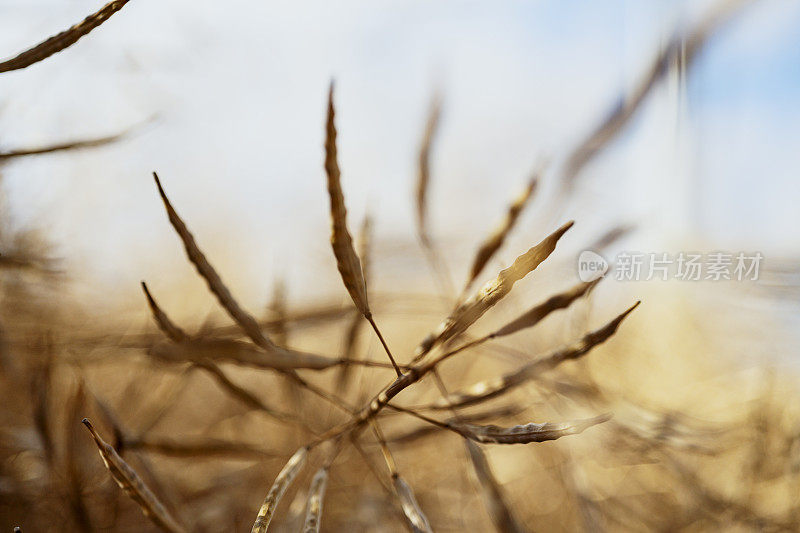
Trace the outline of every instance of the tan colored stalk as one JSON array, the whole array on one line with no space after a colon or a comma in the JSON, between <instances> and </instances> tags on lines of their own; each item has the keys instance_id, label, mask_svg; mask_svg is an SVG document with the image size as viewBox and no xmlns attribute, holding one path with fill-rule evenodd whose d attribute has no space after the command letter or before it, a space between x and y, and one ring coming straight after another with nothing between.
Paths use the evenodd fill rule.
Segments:
<instances>
[{"instance_id":1,"label":"tan colored stalk","mask_svg":"<svg viewBox=\"0 0 800 533\"><path fill-rule=\"evenodd\" d=\"M418 503L411 488L405 480L397 474L394 474L393 481L395 491L401 504L402 509L408 523L414 533L433 533L427 518Z\"/></svg>"},{"instance_id":2,"label":"tan colored stalk","mask_svg":"<svg viewBox=\"0 0 800 533\"><path fill-rule=\"evenodd\" d=\"M555 351L546 356L536 360L511 373L475 384L464 391L451 394L446 400L441 400L434 403L434 408L445 409L451 406L462 407L484 401L506 393L512 390L543 372L552 368L567 360L577 359L604 342L614 334L621 323L641 302L638 302L601 328L587 334L580 340L564 348Z\"/></svg>"},{"instance_id":3,"label":"tan colored stalk","mask_svg":"<svg viewBox=\"0 0 800 533\"><path fill-rule=\"evenodd\" d=\"M503 533L521 533L525 531L518 522L506 500L501 486L497 481L486 457L483 451L476 443L469 439L465 439L464 442L473 465L474 471L490 516L498 532Z\"/></svg>"},{"instance_id":4,"label":"tan colored stalk","mask_svg":"<svg viewBox=\"0 0 800 533\"><path fill-rule=\"evenodd\" d=\"M464 332L486 312L506 296L512 289L515 283L523 278L541 264L555 249L557 242L574 224L571 220L516 259L512 265L501 271L495 279L486 283L482 288L469 299L458 306L444 322L417 347L414 362L421 360L434 347L447 341Z\"/></svg>"},{"instance_id":5,"label":"tan colored stalk","mask_svg":"<svg viewBox=\"0 0 800 533\"><path fill-rule=\"evenodd\" d=\"M542 170L538 168L524 188L509 206L504 218L488 237L482 242L477 251L471 267L469 276L465 285L464 290L468 289L480 274L491 259L502 246L507 237L514 227L521 213L533 195L538 183Z\"/></svg>"},{"instance_id":6,"label":"tan colored stalk","mask_svg":"<svg viewBox=\"0 0 800 533\"><path fill-rule=\"evenodd\" d=\"M22 69L41 61L67 48L102 24L127 4L129 0L116 0L107 4L98 11L87 17L81 22L27 50L8 60L0 62L0 73Z\"/></svg>"},{"instance_id":7,"label":"tan colored stalk","mask_svg":"<svg viewBox=\"0 0 800 533\"><path fill-rule=\"evenodd\" d=\"M325 148L325 167L326 171L332 224L331 243L341 278L355 305L370 324L378 337L398 376L401 372L373 317L369 307L366 284L362 269L361 262L355 250L346 220L347 215L341 183L341 176L337 156L335 117L333 94L334 87L332 82L329 93Z\"/></svg>"},{"instance_id":8,"label":"tan colored stalk","mask_svg":"<svg viewBox=\"0 0 800 533\"><path fill-rule=\"evenodd\" d=\"M304 523L302 529L302 533L318 533L320 529L324 497L328 479L329 468L324 466L317 471L312 481L309 491L305 517Z\"/></svg>"},{"instance_id":9,"label":"tan colored stalk","mask_svg":"<svg viewBox=\"0 0 800 533\"><path fill-rule=\"evenodd\" d=\"M370 217L367 213L363 220L357 241L358 253L361 260L362 271L365 283L368 289L372 222ZM364 322L363 316L359 312L353 315L347 330L343 355L344 361L352 361L356 359L356 350L358 338ZM338 391L342 391L346 389L352 375L351 365L344 365L337 378L336 386Z\"/></svg>"},{"instance_id":10,"label":"tan colored stalk","mask_svg":"<svg viewBox=\"0 0 800 533\"><path fill-rule=\"evenodd\" d=\"M89 431L96 444L103 462L117 484L133 500L138 504L144 514L157 526L162 530L171 533L185 532L185 530L170 514L163 505L136 473L119 455L114 448L105 442L96 431L89 420L84 418L83 423Z\"/></svg>"},{"instance_id":11,"label":"tan colored stalk","mask_svg":"<svg viewBox=\"0 0 800 533\"><path fill-rule=\"evenodd\" d=\"M254 343L266 351L279 350L276 346L264 335L255 319L238 304L216 271L200 249L186 225L173 207L161 185L158 175L154 171L153 176L171 224L182 241L188 258L195 267L200 275L206 282L209 289L233 320ZM293 369L278 370L300 386L348 413L352 413L353 409L340 399L303 380Z\"/></svg>"},{"instance_id":12,"label":"tan colored stalk","mask_svg":"<svg viewBox=\"0 0 800 533\"><path fill-rule=\"evenodd\" d=\"M282 497L299 472L307 459L308 451L308 447L304 447L297 450L277 476L266 497L258 513L257 517L251 530L251 533L266 533L275 511Z\"/></svg>"}]
</instances>

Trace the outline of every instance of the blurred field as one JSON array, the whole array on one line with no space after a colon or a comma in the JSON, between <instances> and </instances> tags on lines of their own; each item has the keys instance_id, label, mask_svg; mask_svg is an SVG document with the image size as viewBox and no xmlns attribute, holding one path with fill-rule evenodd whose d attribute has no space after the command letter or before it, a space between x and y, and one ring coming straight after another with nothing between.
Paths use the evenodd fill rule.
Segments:
<instances>
[{"instance_id":1,"label":"blurred field","mask_svg":"<svg viewBox=\"0 0 800 533\"><path fill-rule=\"evenodd\" d=\"M634 289L645 302L614 338L581 361L565 363L506 396L462 411L498 425L579 418L607 411L616 413L612 421L575 436L544 443L486 449L491 466L519 522L532 530L792 530L797 528L796 497L800 487L797 397L793 374L769 372L732 359L714 325L752 327L746 318L718 314L713 320L694 291L661 290L643 285ZM201 370L156 362L136 346L156 342L160 334L140 316L107 321L58 297L62 283L57 275L3 268L3 395L2 526L21 525L31 532L59 523L64 530L140 531L152 527L109 477L79 420L87 415L172 510L196 531L238 531L248 528L267 488L290 454L310 439L306 429L277 421L234 400ZM492 525L460 437L398 414L388 413L380 419L396 461L414 489L435 530L490 530ZM571 341L617 312L618 284L608 281L584 301L547 319L535 329L443 365L447 385L453 389L514 369L537 355ZM362 445L374 471L352 447L343 451L333 467L325 501L323 530L403 530L399 507L384 486L388 480L374 436L364 434ZM353 311L341 301L296 308L289 303L284 315L264 314L265 332L284 335L292 347L329 354L342 348ZM272 407L286 410L318 432L344 420L343 415L313 396L288 387L286 381L269 372L223 366L230 378ZM437 321L438 299L396 296L382 300L378 286L374 305L394 350L401 360ZM483 332L527 300L541 300L544 288L563 288L555 267L520 288L514 299L479 324ZM274 520L277 530L298 528L304 510L304 491L314 470L307 467L290 489ZM351 402L362 401L392 378L391 369L361 369L344 397ZM437 399L436 387L428 380L402 398L402 405L420 405ZM382 361L377 343L363 330L357 343L359 355ZM327 390L335 390L336 369L308 377ZM191 329L232 333L220 317L202 326L199 316ZM163 304L180 309L180 295L168 295ZM760 342L760 327L748 335L756 347Z\"/></svg>"}]
</instances>

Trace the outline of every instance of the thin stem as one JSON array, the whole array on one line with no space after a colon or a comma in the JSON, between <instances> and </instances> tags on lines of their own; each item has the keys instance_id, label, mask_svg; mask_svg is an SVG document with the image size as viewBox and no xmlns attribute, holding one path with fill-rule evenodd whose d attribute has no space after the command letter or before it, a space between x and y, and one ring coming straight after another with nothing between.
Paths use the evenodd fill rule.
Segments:
<instances>
[{"instance_id":1,"label":"thin stem","mask_svg":"<svg viewBox=\"0 0 800 533\"><path fill-rule=\"evenodd\" d=\"M345 442L341 436L336 439L336 441L334 444L334 448L329 456L323 465L325 469L330 469L336 459L344 448Z\"/></svg>"},{"instance_id":2,"label":"thin stem","mask_svg":"<svg viewBox=\"0 0 800 533\"><path fill-rule=\"evenodd\" d=\"M434 379L440 392L447 403L450 410L454 417L454 419L460 423L462 423L462 420L456 409L451 403L449 393L443 380L440 375L438 369L434 368L432 372L434 377Z\"/></svg>"},{"instance_id":3,"label":"thin stem","mask_svg":"<svg viewBox=\"0 0 800 533\"><path fill-rule=\"evenodd\" d=\"M370 420L374 433L379 442L387 466L392 477L397 476L397 471L396 464L389 448L377 422L373 419Z\"/></svg>"},{"instance_id":4,"label":"thin stem","mask_svg":"<svg viewBox=\"0 0 800 533\"><path fill-rule=\"evenodd\" d=\"M315 445L339 436L347 432L356 432L375 417L398 394L403 390L422 379L427 373L435 369L436 365L455 354L482 343L494 337L494 333L467 343L440 356L436 359L424 365L409 367L405 373L399 374L396 380L387 386L369 402L367 406L353 416L352 420L330 430L318 438L313 444ZM419 417L423 416L415 412L392 406L396 410L411 413ZM449 426L444 425L440 427L453 429ZM426 419L431 423L438 423L430 419Z\"/></svg>"},{"instance_id":5,"label":"thin stem","mask_svg":"<svg viewBox=\"0 0 800 533\"><path fill-rule=\"evenodd\" d=\"M284 373L296 383L303 388L316 395L349 414L354 415L355 413L355 409L339 398L334 395L327 393L327 392L312 385L303 379L298 375L294 373Z\"/></svg>"},{"instance_id":6,"label":"thin stem","mask_svg":"<svg viewBox=\"0 0 800 533\"><path fill-rule=\"evenodd\" d=\"M495 333L492 333L461 345L441 355L422 367L423 375L445 360L461 352L479 345L495 337Z\"/></svg>"},{"instance_id":7,"label":"thin stem","mask_svg":"<svg viewBox=\"0 0 800 533\"><path fill-rule=\"evenodd\" d=\"M359 366L378 368L392 369L395 367L388 363L384 363L376 361L365 360L347 359L341 358L343 359L339 359L338 364L344 366L350 365ZM411 367L408 365L402 365L398 364L397 366L402 370L405 370Z\"/></svg>"},{"instance_id":8,"label":"thin stem","mask_svg":"<svg viewBox=\"0 0 800 533\"><path fill-rule=\"evenodd\" d=\"M370 471L387 494L393 494L392 490L385 482L383 478L379 473L377 468L367 453L363 448L354 435L350 435L350 440L354 447L358 452L367 466L369 471Z\"/></svg>"},{"instance_id":9,"label":"thin stem","mask_svg":"<svg viewBox=\"0 0 800 533\"><path fill-rule=\"evenodd\" d=\"M378 337L385 351L388 356L395 371L398 377L401 376L402 373L393 356L389 348L371 314L366 314L365 318L370 324Z\"/></svg>"},{"instance_id":10,"label":"thin stem","mask_svg":"<svg viewBox=\"0 0 800 533\"><path fill-rule=\"evenodd\" d=\"M222 370L220 367L211 361L206 360L195 363L194 366L207 372L230 394L240 402L252 409L257 409L282 422L295 424L301 426L301 428L313 434L317 433L302 421L286 413L273 409L265 404L257 397L242 387L233 382Z\"/></svg>"},{"instance_id":11,"label":"thin stem","mask_svg":"<svg viewBox=\"0 0 800 533\"><path fill-rule=\"evenodd\" d=\"M459 433L450 424L433 419L409 409L392 404L386 404L389 408L403 413L408 414L428 423L443 429L445 429Z\"/></svg>"}]
</instances>

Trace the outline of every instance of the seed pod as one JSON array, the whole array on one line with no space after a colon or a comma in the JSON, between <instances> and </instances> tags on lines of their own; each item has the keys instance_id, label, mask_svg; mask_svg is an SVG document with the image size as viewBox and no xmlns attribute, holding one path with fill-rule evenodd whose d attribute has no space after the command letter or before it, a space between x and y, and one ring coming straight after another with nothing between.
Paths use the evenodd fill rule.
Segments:
<instances>
[{"instance_id":1,"label":"seed pod","mask_svg":"<svg viewBox=\"0 0 800 533\"><path fill-rule=\"evenodd\" d=\"M357 241L358 254L361 260L363 277L367 285L369 281L369 263L371 236L371 217L367 214L363 219L360 232ZM364 325L365 321L360 313L354 313L346 330L345 343L343 354L344 361L350 361L356 359L356 348L359 335ZM345 364L342 367L337 377L336 387L339 392L345 390L349 382L352 375L354 366Z\"/></svg>"},{"instance_id":2,"label":"seed pod","mask_svg":"<svg viewBox=\"0 0 800 533\"><path fill-rule=\"evenodd\" d=\"M214 268L209 262L199 247L185 224L173 207L161 185L160 181L155 171L153 175L160 195L165 207L170 222L183 243L188 258L193 264L221 305L244 332L256 345L266 349L275 347L273 343L265 337L253 316L240 307Z\"/></svg>"},{"instance_id":3,"label":"seed pod","mask_svg":"<svg viewBox=\"0 0 800 533\"><path fill-rule=\"evenodd\" d=\"M127 4L129 0L116 0L107 4L98 11L87 17L81 22L6 61L0 62L0 73L22 69L41 61L67 48L99 26Z\"/></svg>"},{"instance_id":4,"label":"seed pod","mask_svg":"<svg viewBox=\"0 0 800 533\"><path fill-rule=\"evenodd\" d=\"M331 243L337 262L337 267L346 288L359 311L366 317L370 316L366 287L360 260L353 246L352 239L347 226L346 218L347 214L340 179L340 171L337 159L335 112L333 101L333 84L331 84L329 94L325 149L326 153L325 164L330 202L330 208L332 224Z\"/></svg>"},{"instance_id":5,"label":"seed pod","mask_svg":"<svg viewBox=\"0 0 800 533\"><path fill-rule=\"evenodd\" d=\"M246 366L283 371L295 369L305 369L322 370L339 364L339 360L309 353L295 351L277 347L267 350L259 348L249 343L228 339L192 339L179 343L164 341L153 345L148 352L152 356L171 361L182 362L189 361L198 363L206 360L217 361L226 361Z\"/></svg>"},{"instance_id":6,"label":"seed pod","mask_svg":"<svg viewBox=\"0 0 800 533\"><path fill-rule=\"evenodd\" d=\"M431 104L427 121L425 127L423 138L419 148L417 181L415 191L417 233L422 243L429 243L429 237L427 223L427 199L430 181L430 154L441 114L441 105L439 97L435 96Z\"/></svg>"},{"instance_id":7,"label":"seed pod","mask_svg":"<svg viewBox=\"0 0 800 533\"><path fill-rule=\"evenodd\" d=\"M310 486L304 524L302 529L303 533L318 533L320 528L323 503L328 477L328 468L323 466L315 475Z\"/></svg>"},{"instance_id":8,"label":"seed pod","mask_svg":"<svg viewBox=\"0 0 800 533\"><path fill-rule=\"evenodd\" d=\"M541 171L537 169L534 174L520 194L515 199L508 208L505 217L490 235L486 238L480 246L473 261L469 277L465 285L465 288L469 287L480 274L489 261L502 246L506 238L513 228L522 211L532 196L537 186Z\"/></svg>"},{"instance_id":9,"label":"seed pod","mask_svg":"<svg viewBox=\"0 0 800 533\"><path fill-rule=\"evenodd\" d=\"M410 487L399 475L395 474L393 478L394 487L400 501L403 512L410 526L415 533L432 533L432 530L427 519L415 498L413 492Z\"/></svg>"},{"instance_id":10,"label":"seed pod","mask_svg":"<svg viewBox=\"0 0 800 533\"><path fill-rule=\"evenodd\" d=\"M83 423L88 429L96 444L101 457L105 465L120 488L133 500L137 503L147 517L162 530L171 533L185 532L185 530L169 513L163 505L136 473L118 454L114 448L105 442L96 431L88 419L83 418Z\"/></svg>"},{"instance_id":11,"label":"seed pod","mask_svg":"<svg viewBox=\"0 0 800 533\"><path fill-rule=\"evenodd\" d=\"M470 457L489 514L498 532L505 533L521 533L526 530L518 523L505 499L502 488L495 478L487 459L480 447L471 440L465 439L464 441Z\"/></svg>"},{"instance_id":12,"label":"seed pod","mask_svg":"<svg viewBox=\"0 0 800 533\"><path fill-rule=\"evenodd\" d=\"M450 394L447 398L436 401L433 405L435 409L448 409L452 407L462 407L482 402L509 392L514 388L528 381L542 372L553 368L564 361L579 358L595 347L603 343L615 333L621 323L641 302L638 302L603 327L587 334L580 340L565 348L557 350L542 358L536 360L515 371L499 377L477 383L463 391Z\"/></svg>"},{"instance_id":13,"label":"seed pod","mask_svg":"<svg viewBox=\"0 0 800 533\"><path fill-rule=\"evenodd\" d=\"M307 458L308 448L304 447L297 450L278 475L270 489L262 505L259 510L257 517L250 533L266 533L279 501L304 464Z\"/></svg>"},{"instance_id":14,"label":"seed pod","mask_svg":"<svg viewBox=\"0 0 800 533\"><path fill-rule=\"evenodd\" d=\"M532 327L554 311L568 307L575 301L592 290L602 278L590 282L577 285L569 290L554 296L542 303L534 307L514 320L493 333L491 337L497 337L509 335L524 329Z\"/></svg>"},{"instance_id":15,"label":"seed pod","mask_svg":"<svg viewBox=\"0 0 800 533\"><path fill-rule=\"evenodd\" d=\"M173 323L166 314L159 306L149 291L146 283L142 280L141 285L146 297L153 316L160 330L169 338L176 343L183 342L189 339L189 335L184 332L181 328Z\"/></svg>"},{"instance_id":16,"label":"seed pod","mask_svg":"<svg viewBox=\"0 0 800 533\"><path fill-rule=\"evenodd\" d=\"M590 427L607 421L611 418L611 414L604 414L593 418L557 423L544 423L540 424L532 423L505 428L493 425L485 426L466 424L451 426L457 431L468 439L481 443L506 444L526 444L534 442L541 442L558 439L565 436L577 434Z\"/></svg>"},{"instance_id":17,"label":"seed pod","mask_svg":"<svg viewBox=\"0 0 800 533\"><path fill-rule=\"evenodd\" d=\"M545 260L554 250L557 242L574 224L570 221L523 254L518 257L511 266L501 271L495 279L489 282L468 300L457 307L453 313L430 335L416 348L415 362L423 358L435 345L440 344L464 332L486 312L509 293L515 283L523 278Z\"/></svg>"}]
</instances>

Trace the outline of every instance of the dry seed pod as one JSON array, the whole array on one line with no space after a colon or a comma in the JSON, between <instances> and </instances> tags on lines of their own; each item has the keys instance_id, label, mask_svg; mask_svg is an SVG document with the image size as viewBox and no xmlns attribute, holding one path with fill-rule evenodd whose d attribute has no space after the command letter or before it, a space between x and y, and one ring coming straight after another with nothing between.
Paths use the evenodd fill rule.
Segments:
<instances>
[{"instance_id":1,"label":"dry seed pod","mask_svg":"<svg viewBox=\"0 0 800 533\"><path fill-rule=\"evenodd\" d=\"M460 425L456 424L451 427L468 439L481 443L502 444L526 444L534 442L541 442L558 439L562 437L580 433L590 427L607 421L611 418L611 414L604 414L593 418L557 423L544 423L540 424L532 423L505 428L493 425L485 426L466 424Z\"/></svg>"},{"instance_id":2,"label":"dry seed pod","mask_svg":"<svg viewBox=\"0 0 800 533\"><path fill-rule=\"evenodd\" d=\"M141 286L147 299L153 316L159 328L168 338L177 343L186 341L190 338L183 330L172 322L166 314L159 306L149 291L146 283L142 280Z\"/></svg>"},{"instance_id":3,"label":"dry seed pod","mask_svg":"<svg viewBox=\"0 0 800 533\"><path fill-rule=\"evenodd\" d=\"M169 513L163 505L129 465L121 458L115 450L100 437L88 419L83 418L83 423L88 429L96 444L103 462L120 488L132 499L137 503L147 517L163 531L174 533L186 531Z\"/></svg>"},{"instance_id":4,"label":"dry seed pod","mask_svg":"<svg viewBox=\"0 0 800 533\"><path fill-rule=\"evenodd\" d=\"M526 186L509 207L504 218L487 239L483 241L478 250L475 257L471 268L469 277L465 285L465 289L469 287L480 274L488 262L501 247L505 241L506 238L513 228L520 214L532 196L537 186L541 171L537 170Z\"/></svg>"},{"instance_id":5,"label":"dry seed pod","mask_svg":"<svg viewBox=\"0 0 800 533\"><path fill-rule=\"evenodd\" d=\"M320 528L323 503L328 477L328 468L323 466L315 475L310 486L304 524L302 530L303 533L318 533Z\"/></svg>"},{"instance_id":6,"label":"dry seed pod","mask_svg":"<svg viewBox=\"0 0 800 533\"><path fill-rule=\"evenodd\" d=\"M250 392L232 381L217 365L207 360L197 363L197 366L208 372L230 395L245 405L253 409L260 410L277 419L284 422L288 422L303 425L296 416L278 411L268 406Z\"/></svg>"},{"instance_id":7,"label":"dry seed pod","mask_svg":"<svg viewBox=\"0 0 800 533\"><path fill-rule=\"evenodd\" d=\"M358 250L358 254L361 260L363 277L364 276L365 284L368 284L369 276L369 266L371 235L371 217L365 214L357 241ZM360 332L364 324L364 318L359 314L355 314L352 318L347 330L343 359L347 361L353 360L356 356L355 351ZM341 391L345 390L353 371L353 365L343 365L337 379L337 390Z\"/></svg>"},{"instance_id":8,"label":"dry seed pod","mask_svg":"<svg viewBox=\"0 0 800 533\"><path fill-rule=\"evenodd\" d=\"M443 426L431 424L427 424L410 430L398 431L386 436L386 443L399 443L408 444L434 435L443 430L449 429L448 425L458 422L461 423L477 423L494 420L503 417L512 416L518 414L526 409L509 406L502 406L502 407L489 410L480 413L459 415L446 419ZM428 408L430 406L422 406L414 409L418 411Z\"/></svg>"},{"instance_id":9,"label":"dry seed pod","mask_svg":"<svg viewBox=\"0 0 800 533\"><path fill-rule=\"evenodd\" d=\"M415 498L413 492L410 487L399 475L395 474L393 478L394 487L400 501L403 512L410 526L415 533L432 533L432 530L427 519Z\"/></svg>"},{"instance_id":10,"label":"dry seed pod","mask_svg":"<svg viewBox=\"0 0 800 533\"><path fill-rule=\"evenodd\" d=\"M191 361L200 368L206 371L229 393L235 398L249 407L263 411L279 420L286 422L298 421L296 418L270 408L249 392L231 381L217 365L210 359L198 359L198 351L192 351L193 344L189 335L171 321L152 296L144 282L142 282L142 287L153 315L159 327L177 345L165 343L152 347L150 351L152 355L179 362ZM220 357L220 352L214 351L214 357ZM179 345L187 342L188 346L179 347ZM248 347L247 352L253 349ZM263 362L258 357L259 363ZM191 351L190 355L187 351Z\"/></svg>"},{"instance_id":11,"label":"dry seed pod","mask_svg":"<svg viewBox=\"0 0 800 533\"><path fill-rule=\"evenodd\" d=\"M119 134L97 138L64 142L50 145L27 148L9 150L0 152L0 162L4 162L13 159L37 155L39 155L104 146L123 139L127 135L127 131Z\"/></svg>"},{"instance_id":12,"label":"dry seed pod","mask_svg":"<svg viewBox=\"0 0 800 533\"><path fill-rule=\"evenodd\" d=\"M266 533L279 501L304 464L307 458L308 452L308 448L303 447L298 450L290 459L278 475L270 489L262 505L259 510L257 517L250 533Z\"/></svg>"},{"instance_id":13,"label":"dry seed pod","mask_svg":"<svg viewBox=\"0 0 800 533\"><path fill-rule=\"evenodd\" d=\"M341 277L354 303L361 313L366 317L370 316L366 287L360 260L353 246L352 239L347 226L346 219L347 213L340 181L340 171L337 159L335 112L333 101L333 84L330 84L325 147L326 156L325 161L332 223L331 242Z\"/></svg>"},{"instance_id":14,"label":"dry seed pod","mask_svg":"<svg viewBox=\"0 0 800 533\"><path fill-rule=\"evenodd\" d=\"M467 449L490 516L498 532L505 533L521 533L525 531L517 521L505 500L502 488L495 478L487 459L480 447L471 440L465 439L464 441Z\"/></svg>"},{"instance_id":15,"label":"dry seed pod","mask_svg":"<svg viewBox=\"0 0 800 533\"><path fill-rule=\"evenodd\" d=\"M586 283L581 283L566 291L550 298L544 302L534 307L514 320L493 333L490 337L497 337L509 335L524 329L532 327L554 311L566 308L578 299L592 290L602 278Z\"/></svg>"},{"instance_id":16,"label":"dry seed pod","mask_svg":"<svg viewBox=\"0 0 800 533\"><path fill-rule=\"evenodd\" d=\"M325 164L329 194L332 225L331 242L340 275L355 305L371 325L384 348L398 376L401 372L384 339L373 319L368 303L367 290L361 262L353 246L352 239L347 227L346 218L347 213L340 181L340 172L337 159L335 116L335 111L333 101L333 83L330 83L325 148L326 153Z\"/></svg>"},{"instance_id":17,"label":"dry seed pod","mask_svg":"<svg viewBox=\"0 0 800 533\"><path fill-rule=\"evenodd\" d=\"M153 175L170 222L183 243L187 255L189 259L206 282L210 290L216 297L221 305L254 343L263 348L273 348L274 344L265 337L255 319L243 309L238 304L216 271L196 244L194 238L183 221L172 206L162 187L157 175L154 171Z\"/></svg>"},{"instance_id":18,"label":"dry seed pod","mask_svg":"<svg viewBox=\"0 0 800 533\"><path fill-rule=\"evenodd\" d=\"M150 355L169 361L180 362L225 361L252 367L284 371L296 369L305 369L322 370L339 364L340 360L309 353L294 351L273 346L270 350L261 349L249 343L228 339L190 339L179 343L164 341L155 344L147 351Z\"/></svg>"},{"instance_id":19,"label":"dry seed pod","mask_svg":"<svg viewBox=\"0 0 800 533\"><path fill-rule=\"evenodd\" d=\"M127 4L129 0L116 0L107 4L102 8L79 23L64 31L21 53L15 57L0 63L0 73L16 70L23 69L47 58L67 48L99 26Z\"/></svg>"},{"instance_id":20,"label":"dry seed pod","mask_svg":"<svg viewBox=\"0 0 800 533\"><path fill-rule=\"evenodd\" d=\"M420 239L423 243L429 242L429 237L427 226L427 197L430 179L430 157L431 149L438 125L441 114L441 105L440 100L437 95L431 104L422 141L420 146L418 162L418 172L415 190L417 232Z\"/></svg>"},{"instance_id":21,"label":"dry seed pod","mask_svg":"<svg viewBox=\"0 0 800 533\"><path fill-rule=\"evenodd\" d=\"M448 409L452 406L457 407L462 407L482 402L506 393L536 376L540 373L555 367L564 361L581 357L597 346L603 343L615 333L621 323L641 302L638 302L601 328L587 334L583 338L569 346L555 351L548 355L524 366L518 370L499 377L477 383L464 391L450 394L447 398L436 401L432 406L437 409Z\"/></svg>"},{"instance_id":22,"label":"dry seed pod","mask_svg":"<svg viewBox=\"0 0 800 533\"><path fill-rule=\"evenodd\" d=\"M141 450L169 457L182 458L238 457L256 457L260 458L267 457L274 457L278 455L244 444L214 439L197 440L187 441L183 439L179 441L167 439L141 439L126 439L123 446L128 450Z\"/></svg>"},{"instance_id":23,"label":"dry seed pod","mask_svg":"<svg viewBox=\"0 0 800 533\"><path fill-rule=\"evenodd\" d=\"M487 283L474 295L470 299L458 306L452 314L430 335L417 347L415 361L421 360L435 345L440 344L464 332L486 312L509 293L515 283L523 278L540 264L553 252L558 241L574 223L570 221L523 254L518 257L511 266L501 271L495 279Z\"/></svg>"},{"instance_id":24,"label":"dry seed pod","mask_svg":"<svg viewBox=\"0 0 800 533\"><path fill-rule=\"evenodd\" d=\"M660 52L653 57L650 64L636 83L630 92L615 102L613 107L570 154L566 161L562 173L563 185L566 189L573 187L579 173L620 134L643 105L649 95L663 78L671 72L670 65L679 58L687 68L691 67L711 36L715 33L745 6L751 2L744 0L719 1L688 35L678 33L672 36Z\"/></svg>"}]
</instances>

